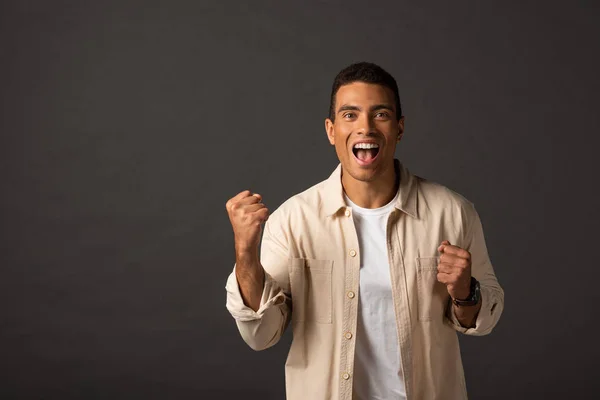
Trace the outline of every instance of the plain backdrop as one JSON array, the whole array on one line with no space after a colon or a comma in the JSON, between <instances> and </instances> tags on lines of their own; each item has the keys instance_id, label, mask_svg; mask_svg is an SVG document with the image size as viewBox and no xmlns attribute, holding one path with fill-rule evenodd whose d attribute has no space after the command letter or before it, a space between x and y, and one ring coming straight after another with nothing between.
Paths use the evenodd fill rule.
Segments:
<instances>
[{"instance_id":1,"label":"plain backdrop","mask_svg":"<svg viewBox=\"0 0 600 400\"><path fill-rule=\"evenodd\" d=\"M323 131L331 85L337 72L354 61L377 62L397 78L406 122L405 134L396 155L413 173L447 186L473 201L482 219L490 256L506 295L505 312L491 336L460 338L469 395L474 399L585 399L600 395L598 338L598 176L600 11L597 1L438 1L434 2L298 1L111 1L1 1L0 6L0 175L1 194L0 247L0 399L284 399L284 363L291 339L290 331L274 348L256 353L243 342L225 306L225 281L234 264L233 235L225 209L225 201L245 188L261 193L269 209L329 176L339 162Z\"/></svg>"}]
</instances>

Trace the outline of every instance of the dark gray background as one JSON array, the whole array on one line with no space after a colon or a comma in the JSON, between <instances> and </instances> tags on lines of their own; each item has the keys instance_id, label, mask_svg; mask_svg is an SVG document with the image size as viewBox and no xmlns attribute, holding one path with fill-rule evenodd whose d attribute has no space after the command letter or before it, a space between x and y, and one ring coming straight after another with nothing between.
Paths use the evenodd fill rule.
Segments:
<instances>
[{"instance_id":1,"label":"dark gray background","mask_svg":"<svg viewBox=\"0 0 600 400\"><path fill-rule=\"evenodd\" d=\"M125 398L280 399L284 397L284 364L291 337L289 332L275 348L256 353L244 344L225 306L225 281L234 264L233 237L225 209L227 199L246 188L262 193L269 209L329 176L338 161L323 129L334 74L351 62L366 60L379 63L398 79L407 129L397 154L412 172L450 187L474 202L482 218L490 255L506 295L506 310L493 334L483 337L460 337L468 387L472 399L589 398L600 392L596 321L598 314L598 183L599 86L599 3L590 1L403 2L241 2L197 1L180 2L116 1L2 1L0 7L0 111L1 153L0 398Z\"/></svg>"}]
</instances>

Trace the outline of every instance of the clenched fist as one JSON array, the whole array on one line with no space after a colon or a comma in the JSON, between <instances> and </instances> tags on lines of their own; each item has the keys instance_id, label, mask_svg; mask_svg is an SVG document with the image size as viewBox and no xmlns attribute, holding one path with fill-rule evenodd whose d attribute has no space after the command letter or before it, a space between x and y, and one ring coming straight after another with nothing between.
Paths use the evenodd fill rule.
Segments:
<instances>
[{"instance_id":1,"label":"clenched fist","mask_svg":"<svg viewBox=\"0 0 600 400\"><path fill-rule=\"evenodd\" d=\"M440 257L440 261L438 265L438 272L437 277L438 281L445 284L450 295L454 299L466 299L469 295L470 291L471 273L471 253L459 247L451 245L449 241L444 240L438 248L438 251L442 253Z\"/></svg>"},{"instance_id":2,"label":"clenched fist","mask_svg":"<svg viewBox=\"0 0 600 400\"><path fill-rule=\"evenodd\" d=\"M269 211L262 202L262 195L245 190L227 201L226 207L234 233L235 239L235 245L237 253L253 252L257 251L260 239L262 224L268 219Z\"/></svg>"}]
</instances>

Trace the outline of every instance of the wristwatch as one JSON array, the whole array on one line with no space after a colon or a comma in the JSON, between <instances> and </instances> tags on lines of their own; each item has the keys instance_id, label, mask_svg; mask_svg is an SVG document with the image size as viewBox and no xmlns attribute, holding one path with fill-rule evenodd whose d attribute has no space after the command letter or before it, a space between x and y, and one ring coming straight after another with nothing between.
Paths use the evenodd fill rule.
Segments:
<instances>
[{"instance_id":1,"label":"wristwatch","mask_svg":"<svg viewBox=\"0 0 600 400\"><path fill-rule=\"evenodd\" d=\"M470 293L468 298L463 300L455 299L453 298L452 300L455 305L460 307L465 306L472 306L476 305L479 301L481 296L480 293L480 283L473 277L471 277L470 289Z\"/></svg>"}]
</instances>

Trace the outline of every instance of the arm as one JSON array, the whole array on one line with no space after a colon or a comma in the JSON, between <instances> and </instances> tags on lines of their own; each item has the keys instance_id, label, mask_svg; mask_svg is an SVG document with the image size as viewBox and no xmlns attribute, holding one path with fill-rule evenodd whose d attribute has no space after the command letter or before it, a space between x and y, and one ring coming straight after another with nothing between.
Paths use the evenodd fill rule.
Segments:
<instances>
[{"instance_id":1,"label":"arm","mask_svg":"<svg viewBox=\"0 0 600 400\"><path fill-rule=\"evenodd\" d=\"M264 270L260 262L257 251L246 251L236 249L236 261L235 274L239 287L241 296L245 305L256 311L259 309L264 285Z\"/></svg>"},{"instance_id":2,"label":"arm","mask_svg":"<svg viewBox=\"0 0 600 400\"><path fill-rule=\"evenodd\" d=\"M452 302L452 312L461 326L467 328L476 328L476 322L482 303L481 298L476 305L470 306L457 306Z\"/></svg>"},{"instance_id":3,"label":"arm","mask_svg":"<svg viewBox=\"0 0 600 400\"><path fill-rule=\"evenodd\" d=\"M489 334L497 323L502 313L504 305L504 292L497 280L487 250L480 217L472 206L467 212L471 223L466 235L465 249L471 253L471 275L480 282L481 298L479 304L471 307L458 307L453 305L449 307L448 318L450 324L458 331L466 334L479 336Z\"/></svg>"},{"instance_id":4,"label":"arm","mask_svg":"<svg viewBox=\"0 0 600 400\"><path fill-rule=\"evenodd\" d=\"M276 211L266 223L261 245L260 260L256 253L240 251L236 245L236 264L228 279L226 286L227 294L227 308L236 321L239 332L246 343L254 350L262 350L272 346L278 342L289 323L291 315L291 299L289 291L289 276L288 269L289 259L285 236L278 221L278 214Z\"/></svg>"}]
</instances>

